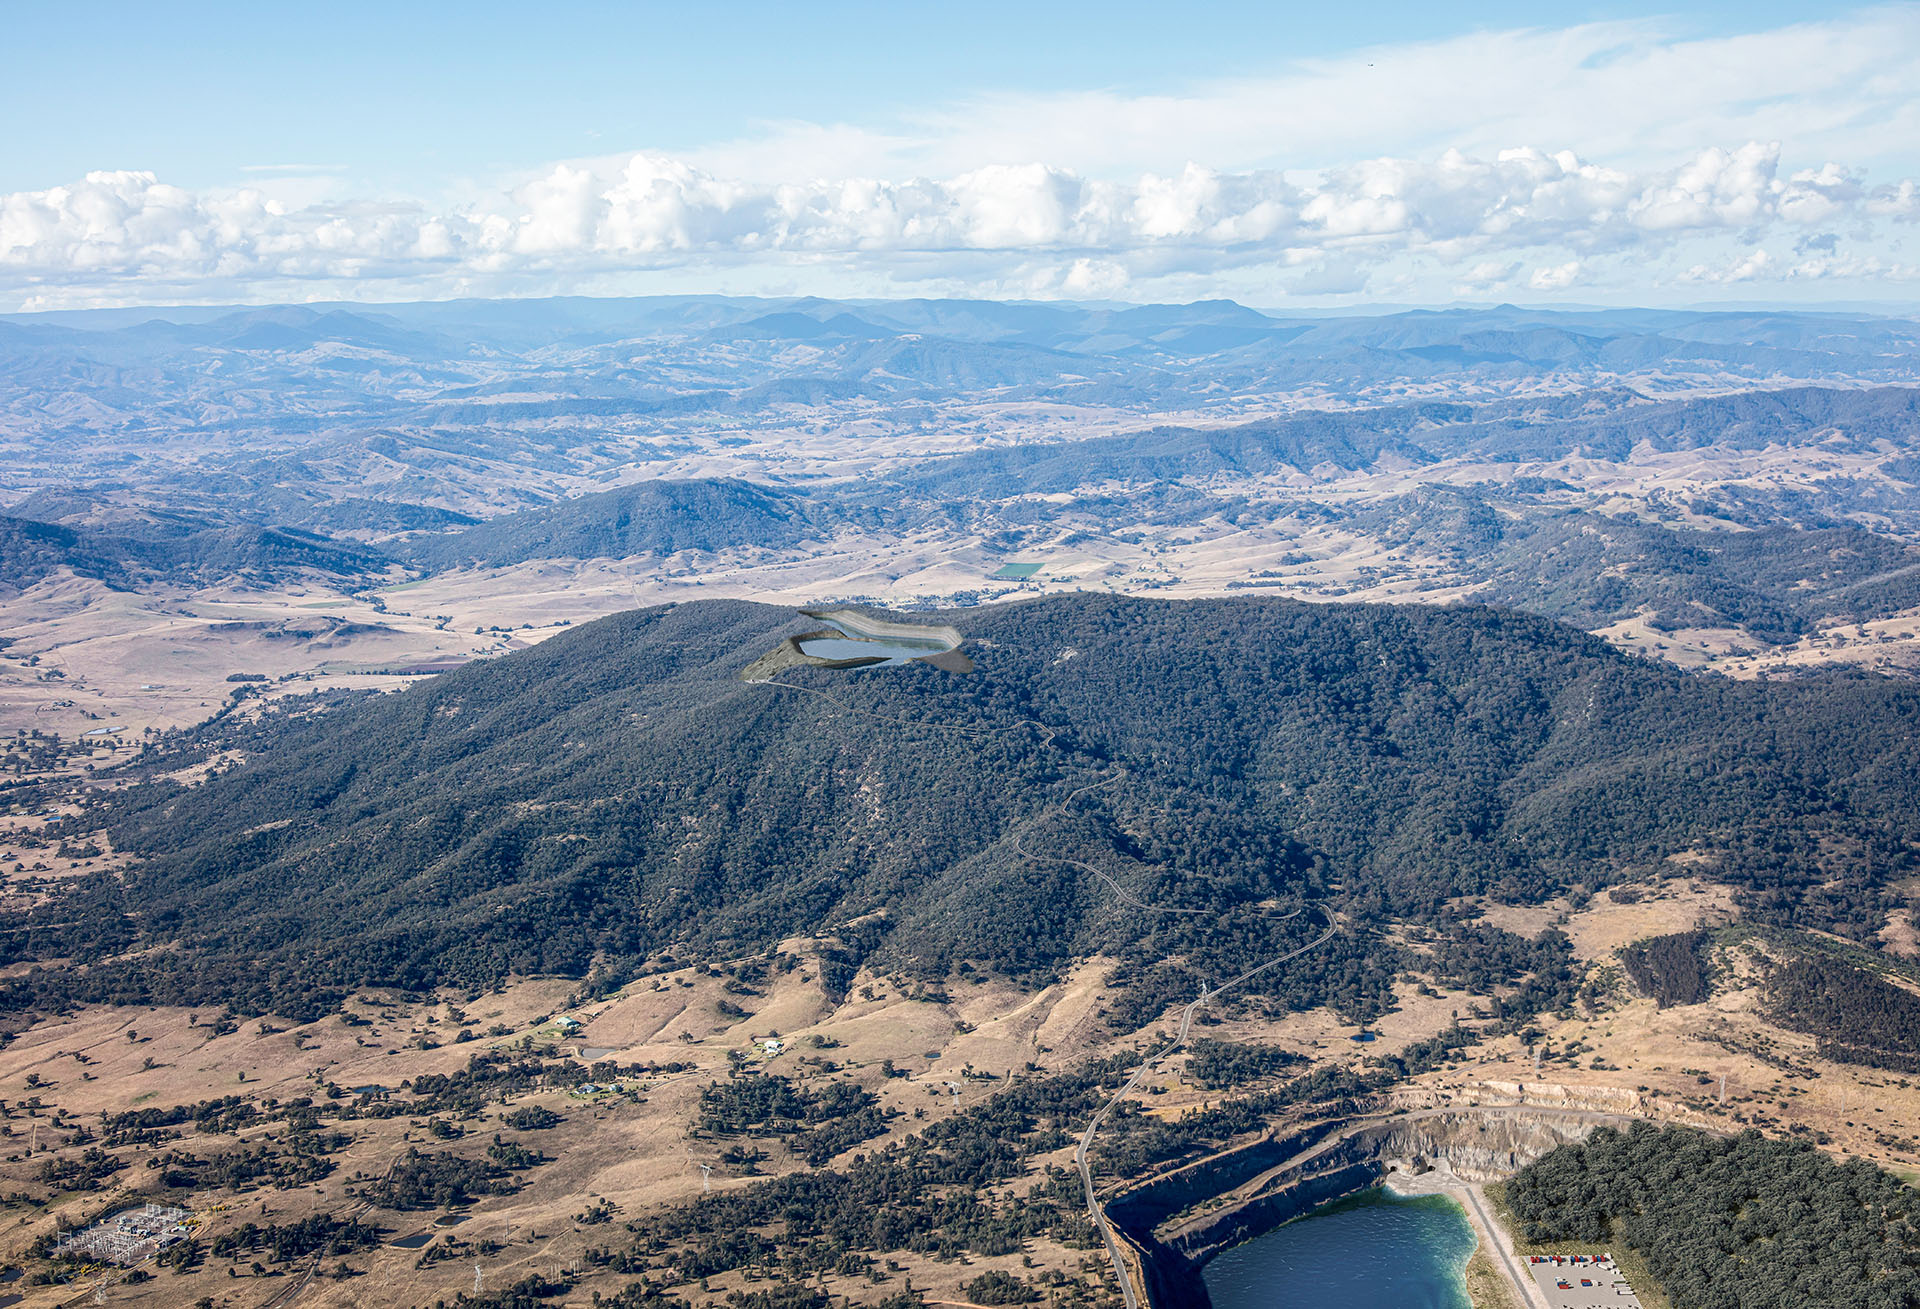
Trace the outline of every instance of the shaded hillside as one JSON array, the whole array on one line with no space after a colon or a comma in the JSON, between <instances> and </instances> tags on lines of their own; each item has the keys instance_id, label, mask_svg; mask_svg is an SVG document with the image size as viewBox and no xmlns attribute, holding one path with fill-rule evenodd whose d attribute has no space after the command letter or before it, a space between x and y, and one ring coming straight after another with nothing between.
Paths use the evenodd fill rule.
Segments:
<instances>
[{"instance_id":1,"label":"shaded hillside","mask_svg":"<svg viewBox=\"0 0 1920 1309\"><path fill-rule=\"evenodd\" d=\"M286 459L271 469L256 465L258 471L278 474L282 483L245 501L244 512L227 512L204 504L205 494L170 502L150 500L124 484L102 483L79 489L37 492L11 509L14 517L86 531L144 540L177 539L224 527L258 526L261 518L281 526L317 533L438 530L475 524L480 519L433 506L362 497L331 500L320 494L292 489L309 481L304 461ZM218 492L219 476L203 478ZM340 543L344 549L357 550L356 544Z\"/></svg>"},{"instance_id":2,"label":"shaded hillside","mask_svg":"<svg viewBox=\"0 0 1920 1309\"><path fill-rule=\"evenodd\" d=\"M21 518L0 516L0 587L22 589L65 566L81 576L99 579L114 584L126 585L125 559L96 542L83 540L81 533L67 527Z\"/></svg>"},{"instance_id":3,"label":"shaded hillside","mask_svg":"<svg viewBox=\"0 0 1920 1309\"><path fill-rule=\"evenodd\" d=\"M1660 451L1715 445L1738 450L1839 439L1852 449L1869 450L1876 441L1893 440L1904 445L1920 416L1920 391L1903 386L1861 391L1806 388L1655 403L1612 393L1613 404L1595 408L1593 395L1567 413L1548 403L1485 406L1423 402L1352 411L1311 412L1221 428L1162 428L1078 441L997 448L927 462L900 480L924 494L1054 494L1112 482L1128 483L1311 470L1322 465L1365 470L1388 456L1415 463L1473 456L1491 459L1557 459L1578 453L1621 461L1642 443Z\"/></svg>"},{"instance_id":4,"label":"shaded hillside","mask_svg":"<svg viewBox=\"0 0 1920 1309\"><path fill-rule=\"evenodd\" d=\"M1887 616L1920 604L1920 552L1853 524L1808 530L1772 523L1747 532L1679 529L1623 515L1510 505L1483 491L1431 488L1350 512L1340 522L1394 547L1411 546L1447 560L1483 587L1479 598L1557 617L1591 630L1649 611L1655 628L1738 627L1765 641L1791 640L1828 618L1861 620Z\"/></svg>"},{"instance_id":5,"label":"shaded hillside","mask_svg":"<svg viewBox=\"0 0 1920 1309\"><path fill-rule=\"evenodd\" d=\"M495 518L460 532L422 536L399 548L424 565L440 568L469 564L503 566L532 559L623 557L743 547L782 548L828 533L833 517L799 495L736 480L654 480Z\"/></svg>"},{"instance_id":6,"label":"shaded hillside","mask_svg":"<svg viewBox=\"0 0 1920 1309\"><path fill-rule=\"evenodd\" d=\"M386 698L211 729L199 748L240 748L248 764L190 791L162 782L111 797L95 819L147 862L125 880L82 879L0 939L7 960L110 954L137 942L184 941L188 955L92 973L88 994L222 991L261 1002L359 982L483 984L512 973L584 974L598 957L617 969L688 942L744 946L886 910L895 961L936 972L964 957L1025 975L1101 949L1151 965L1176 953L1224 963L1269 948L1272 932L1127 913L1096 880L1017 850L1097 859L1143 896L1222 912L1262 899L1332 898L1362 924L1392 915L1436 916L1451 897L1480 891L1533 900L1686 850L1707 850L1759 915L1796 916L1863 937L1879 927L1879 885L1905 871L1920 823L1920 690L1860 677L1764 687L1697 678L1627 659L1569 628L1499 610L1318 606L1263 600L1168 603L1085 596L941 615L965 632L978 671L960 676L922 665L855 674L799 669L788 676L843 700L737 681L742 667L804 624L790 610L719 600L622 614ZM1068 791L1107 779L1063 811Z\"/></svg>"},{"instance_id":7,"label":"shaded hillside","mask_svg":"<svg viewBox=\"0 0 1920 1309\"><path fill-rule=\"evenodd\" d=\"M156 568L216 576L234 575L273 578L293 569L309 568L344 577L366 576L383 572L393 561L377 550L292 527L244 525L200 533L179 542L141 547L141 554Z\"/></svg>"},{"instance_id":8,"label":"shaded hillside","mask_svg":"<svg viewBox=\"0 0 1920 1309\"><path fill-rule=\"evenodd\" d=\"M22 589L62 568L121 587L131 587L141 580L243 577L266 582L300 570L312 570L343 578L378 574L393 562L380 552L295 528L276 526L223 526L147 539L0 515L0 587Z\"/></svg>"},{"instance_id":9,"label":"shaded hillside","mask_svg":"<svg viewBox=\"0 0 1920 1309\"><path fill-rule=\"evenodd\" d=\"M1151 482L1220 475L1262 475L1284 470L1306 471L1326 463L1353 470L1370 467L1388 452L1419 463L1431 460L1420 445L1421 435L1444 423L1465 421L1473 412L1465 405L1421 404L1346 413L1314 413L1218 429L1166 428L1073 442L1010 446L930 461L900 479L916 492L934 496L981 496L1000 498L1023 494L1055 494L1109 482Z\"/></svg>"}]
</instances>

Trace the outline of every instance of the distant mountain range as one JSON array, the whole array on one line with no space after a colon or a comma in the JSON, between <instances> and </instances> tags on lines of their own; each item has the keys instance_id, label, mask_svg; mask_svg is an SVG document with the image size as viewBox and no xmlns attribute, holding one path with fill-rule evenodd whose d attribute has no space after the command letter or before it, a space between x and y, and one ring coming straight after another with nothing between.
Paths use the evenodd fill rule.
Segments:
<instances>
[{"instance_id":1,"label":"distant mountain range","mask_svg":"<svg viewBox=\"0 0 1920 1309\"><path fill-rule=\"evenodd\" d=\"M201 430L241 431L305 420L468 422L472 412L448 406L540 392L580 413L646 412L691 404L726 409L769 381L807 379L885 397L934 396L953 387L1007 392L1037 387L1058 398L1138 408L1225 408L1251 390L1381 392L1395 384L1434 384L1496 391L1544 374L1594 385L1638 375L1767 386L1797 382L1900 382L1914 379L1920 325L1864 315L1599 311L1576 313L1500 308L1341 318L1276 317L1227 302L1122 308L960 301L887 302L663 297L631 300L482 301L214 310L93 311L0 318L0 406L15 432L72 432L165 418Z\"/></svg>"},{"instance_id":2,"label":"distant mountain range","mask_svg":"<svg viewBox=\"0 0 1920 1309\"><path fill-rule=\"evenodd\" d=\"M0 515L0 583L16 588L28 586L61 568L126 589L156 580L277 580L307 569L341 578L364 578L381 571L393 563L384 553L295 528L277 526L213 528L168 536L140 537Z\"/></svg>"},{"instance_id":3,"label":"distant mountain range","mask_svg":"<svg viewBox=\"0 0 1920 1309\"><path fill-rule=\"evenodd\" d=\"M1136 307L1035 303L664 297L70 313L0 319L1 588L17 590L62 567L120 586L231 575L263 581L306 569L353 586L398 565L419 573L562 560L793 551L864 533L966 536L989 554L1148 526L1284 532L1288 523L1329 525L1444 562L1476 594L1593 626L1644 613L1663 624L1741 627L1758 640L1787 640L1825 617L1880 617L1910 606L1909 546L1920 534L1920 323L1861 314L1489 309L1287 318L1223 301ZM1794 460L1794 477L1740 471L1751 460ZM1653 460L1666 470L1644 488L1622 472Z\"/></svg>"}]
</instances>

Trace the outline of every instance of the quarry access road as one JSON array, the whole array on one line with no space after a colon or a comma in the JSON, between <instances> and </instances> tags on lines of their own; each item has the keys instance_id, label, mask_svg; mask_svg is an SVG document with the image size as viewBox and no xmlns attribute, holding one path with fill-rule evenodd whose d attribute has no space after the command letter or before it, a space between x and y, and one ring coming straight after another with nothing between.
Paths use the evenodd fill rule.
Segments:
<instances>
[{"instance_id":1,"label":"quarry access road","mask_svg":"<svg viewBox=\"0 0 1920 1309\"><path fill-rule=\"evenodd\" d=\"M1319 910L1327 920L1326 930L1312 942L1253 967L1215 988L1205 989L1182 1010L1176 1037L1146 1058L1120 1089L1100 1108L1081 1135L1074 1152L1074 1160L1082 1180L1090 1215L1103 1236L1127 1309L1139 1309L1139 1299L1116 1238L1098 1200L1088 1155L1096 1132L1115 1107L1138 1087L1141 1080L1160 1062L1185 1044L1196 1012L1215 997L1246 982L1257 975L1319 947L1334 936L1338 929L1331 916Z\"/></svg>"},{"instance_id":2,"label":"quarry access road","mask_svg":"<svg viewBox=\"0 0 1920 1309\"><path fill-rule=\"evenodd\" d=\"M1160 1062L1186 1044L1196 1012L1209 1001L1263 973L1318 948L1337 934L1338 926L1331 914L1317 906L1310 906L1325 919L1325 930L1313 941L1250 968L1213 988L1203 982L1199 996L1182 1009L1175 1037L1145 1059L1122 1086L1095 1114L1077 1142L1073 1157L1081 1177L1090 1215L1103 1238L1127 1309L1140 1309L1140 1300L1114 1234L1097 1196L1088 1154L1097 1131L1116 1106L1136 1089L1142 1079ZM975 739L1009 735L1030 726L1047 734L1042 744L1050 746L1063 729L1025 718L1005 727L975 727L959 724L940 724L859 709L828 693L768 677L747 683L805 692L825 700L844 712L927 730L945 730ZM1222 918L1228 916L1218 910L1154 904L1125 889L1106 871L1086 861L1055 855L1035 855L1022 845L1023 832L1014 833L1011 843L1014 852L1030 862L1048 861L1064 864L1096 877L1121 903L1143 912ZM1107 776L1081 785L1028 821L1028 830L1066 811L1082 795L1126 777L1126 769L1117 767ZM1308 906L1288 912L1246 911L1271 921L1289 921L1307 912Z\"/></svg>"},{"instance_id":3,"label":"quarry access road","mask_svg":"<svg viewBox=\"0 0 1920 1309\"><path fill-rule=\"evenodd\" d=\"M1485 1122L1518 1118L1629 1128L1638 1115L1613 1114L1589 1110L1522 1104L1468 1104L1364 1114L1343 1120L1336 1129L1288 1158L1268 1166L1231 1189L1217 1194L1229 1209L1256 1198L1286 1176L1309 1174L1313 1165L1338 1151L1355 1137L1384 1126L1403 1126L1422 1122L1469 1118ZM1196 1229L1216 1221L1215 1213L1198 1214L1164 1231L1166 1242L1179 1247Z\"/></svg>"},{"instance_id":4,"label":"quarry access road","mask_svg":"<svg viewBox=\"0 0 1920 1309\"><path fill-rule=\"evenodd\" d=\"M1471 1183L1461 1187L1468 1207L1482 1233L1490 1260L1499 1269L1525 1309L1551 1309L1530 1271L1522 1266L1505 1237L1504 1230L1493 1220L1479 1186Z\"/></svg>"}]
</instances>

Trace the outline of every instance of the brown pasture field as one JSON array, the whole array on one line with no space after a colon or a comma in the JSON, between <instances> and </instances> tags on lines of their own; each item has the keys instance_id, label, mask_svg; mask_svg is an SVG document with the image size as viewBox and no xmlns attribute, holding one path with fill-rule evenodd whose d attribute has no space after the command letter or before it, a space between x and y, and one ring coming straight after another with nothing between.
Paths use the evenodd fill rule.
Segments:
<instances>
[{"instance_id":1,"label":"brown pasture field","mask_svg":"<svg viewBox=\"0 0 1920 1309\"><path fill-rule=\"evenodd\" d=\"M158 1189L140 1157L165 1149L218 1154L275 1137L274 1125L223 1136L192 1131L159 1147L134 1146L106 1192L53 1196L0 1219L0 1260L16 1260L63 1215L69 1221L151 1198L192 1206L203 1242L249 1221L286 1223L316 1213L364 1213L396 1239L431 1227L438 1214L369 1210L347 1190L354 1175L377 1176L411 1146L477 1154L508 1108L545 1104L565 1120L548 1132L508 1133L551 1156L515 1195L482 1199L445 1238L501 1247L479 1259L486 1285L502 1286L529 1272L579 1265L586 1248L619 1235L575 1219L603 1198L624 1214L700 1194L700 1163L717 1163L719 1145L691 1135L700 1088L727 1074L729 1051L790 1077L853 1079L902 1112L892 1134L901 1137L976 1101L996 1083L965 1081L958 1101L946 1086L970 1068L1010 1070L1049 1060L1041 1034L1067 1040L1099 988L1081 977L1030 995L999 986L956 986L945 1004L912 999L898 980L862 975L848 1004L832 1005L805 967L777 977L744 1020L720 1015L721 978L688 968L643 979L604 1001L563 1011L581 1025L564 1033L556 1022L571 985L554 979L521 982L458 1006L475 1029L504 1025L514 1034L455 1044L449 1006L370 992L345 1006L371 1023L350 1028L336 1015L305 1025L250 1018L218 1036L212 1011L97 1006L33 1023L0 1051L0 1194L42 1190L33 1179L49 1158L79 1151L46 1147L66 1130L104 1115L239 1095L259 1103L323 1094L325 1085L398 1087L415 1076L459 1070L472 1052L533 1038L622 1063L692 1063L694 1070L628 1082L638 1095L539 1091L496 1105L457 1142L433 1141L419 1116L343 1122L352 1137L327 1180L298 1188L176 1197ZM315 1278L299 1296L303 1305L428 1304L472 1289L474 1258L418 1266L422 1254L388 1245L321 1264L347 1264L364 1276ZM254 1279L242 1257L232 1278L223 1259L184 1277L167 1272L137 1286L113 1286L114 1302L188 1306L209 1293L218 1305L264 1304L300 1273ZM1019 1257L973 1260L965 1267L900 1255L914 1287L958 1298L960 1284L990 1267L1021 1268ZM1077 1269L1086 1253L1052 1248L1043 1240L1027 1252L1041 1265ZM742 1285L737 1273L679 1293L716 1300ZM588 1275L567 1303L617 1289L624 1278ZM75 1293L68 1287L30 1291L25 1305L62 1304ZM762 1141L772 1172L801 1166L776 1143ZM787 1049L768 1058L755 1041L777 1029ZM716 1189L749 1183L723 1164L713 1178ZM864 1279L843 1279L856 1299L874 1290ZM825 1055L839 1066L831 1074L801 1061ZM880 1064L889 1057L910 1076L887 1078Z\"/></svg>"},{"instance_id":2,"label":"brown pasture field","mask_svg":"<svg viewBox=\"0 0 1920 1309\"><path fill-rule=\"evenodd\" d=\"M0 1260L23 1260L31 1243L56 1225L168 1192L144 1161L169 1148L210 1156L266 1141L283 1129L273 1122L228 1135L185 1129L181 1139L117 1149L129 1162L98 1192L44 1195L41 1168L82 1151L65 1138L103 1115L239 1095L258 1103L324 1095L326 1085L387 1087L464 1067L471 1052L533 1040L583 1060L694 1065L690 1071L623 1079L620 1093L537 1090L489 1105L458 1141L434 1140L422 1115L341 1120L349 1137L329 1178L304 1186L247 1192L192 1190L179 1198L197 1213L202 1241L245 1224L354 1213L389 1230L383 1246L323 1260L298 1302L311 1305L430 1304L471 1290L477 1261L484 1285L499 1288L528 1273L581 1266L567 1304L614 1292L628 1279L583 1265L588 1247L618 1242L621 1218L701 1194L700 1163L714 1164L716 1189L752 1184L718 1158L722 1143L695 1132L699 1092L737 1060L805 1081L850 1079L901 1111L880 1147L993 1093L999 1078L1156 1043L1166 1024L1115 1034L1098 1021L1106 963L1086 960L1052 985L1026 991L1002 983L954 978L942 1000L919 998L912 982L863 971L839 1004L821 991L810 941L779 946L794 962L743 994L702 963L639 979L603 999L569 1007L570 981L530 978L478 996L357 995L345 1008L367 1022L351 1027L337 1015L306 1024L166 1008L95 1006L38 1019L0 1049L0 1196L15 1196L0 1217ZM1537 1021L1549 1054L1538 1068L1516 1037L1492 1039L1406 1088L1429 1103L1501 1102L1515 1083L1530 1101L1617 1107L1624 1096L1649 1116L1730 1131L1750 1125L1827 1132L1834 1149L1902 1168L1919 1167L1920 1089L1892 1076L1817 1060L1809 1039L1771 1027L1755 1002L1758 959L1736 947L1719 964L1725 984L1707 1004L1662 1010L1622 985L1572 1016ZM1354 1043L1355 1027L1323 1009L1269 1020L1250 1007L1228 1007L1204 1035L1279 1044L1318 1063L1362 1064L1473 1016L1487 998L1436 987L1423 996L1412 979L1396 987L1397 1008L1372 1026L1375 1042ZM498 1131L552 1157L524 1174L521 1190L464 1206L457 1227L434 1228L439 1211L401 1213L370 1208L351 1191L413 1147L477 1156ZM1669 896L1618 904L1600 895L1578 912L1556 911L1590 970L1609 968L1619 945L1722 909L1716 894L1676 878ZM113 1303L264 1306L306 1275L306 1261L259 1277L245 1256L110 1289ZM828 1276L829 1292L868 1302L911 1280L933 1300L963 1301L962 1285L988 1268L1088 1277L1087 1253L1035 1242L1019 1255L957 1263L893 1255L900 1268L885 1284ZM1177 1056L1144 1081L1137 1096L1156 1116L1177 1117L1222 1099L1186 1080ZM498 1120L526 1104L546 1105L565 1120L549 1131L513 1132ZM738 1272L672 1292L708 1304L749 1286ZM390 1242L423 1230L459 1256L433 1261ZM775 1141L761 1141L768 1173L805 1167ZM68 1303L72 1287L25 1288L28 1306ZM584 1220L601 1200L616 1206L612 1227ZM456 1008L479 1040L456 1044ZM744 1019L722 1014L723 1000L750 1010ZM776 1031L784 1048L772 1055L760 1043ZM1037 1162L1067 1164L1066 1150ZM887 1059L907 1076L886 1077Z\"/></svg>"}]
</instances>

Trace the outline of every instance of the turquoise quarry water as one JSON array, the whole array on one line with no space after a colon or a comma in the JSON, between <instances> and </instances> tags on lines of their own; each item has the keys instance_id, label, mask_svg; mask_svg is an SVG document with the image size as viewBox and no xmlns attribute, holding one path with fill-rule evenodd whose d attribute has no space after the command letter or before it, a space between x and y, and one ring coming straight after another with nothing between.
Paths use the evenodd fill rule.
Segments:
<instances>
[{"instance_id":1,"label":"turquoise quarry water","mask_svg":"<svg viewBox=\"0 0 1920 1309\"><path fill-rule=\"evenodd\" d=\"M1441 1197L1399 1197L1378 1189L1343 1201L1227 1251L1204 1265L1204 1278L1214 1309L1471 1309L1461 1276L1476 1242L1466 1216L1455 1204Z\"/></svg>"}]
</instances>

